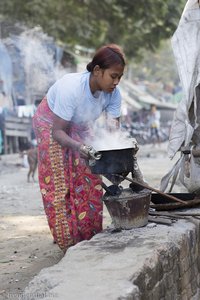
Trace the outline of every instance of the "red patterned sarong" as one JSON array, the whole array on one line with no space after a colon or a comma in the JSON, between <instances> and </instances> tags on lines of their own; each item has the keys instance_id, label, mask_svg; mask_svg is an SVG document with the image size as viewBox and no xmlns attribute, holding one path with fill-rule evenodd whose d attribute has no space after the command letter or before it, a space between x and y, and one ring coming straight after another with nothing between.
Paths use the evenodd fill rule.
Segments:
<instances>
[{"instance_id":1,"label":"red patterned sarong","mask_svg":"<svg viewBox=\"0 0 200 300\"><path fill-rule=\"evenodd\" d=\"M88 240L94 235L102 230L102 214L103 206L101 198L103 194L101 184L101 180L99 176L92 174L85 162L85 160L80 158L79 152L70 149L62 148L52 137L52 132L53 114L48 106L46 98L44 98L38 108L33 118L33 124L38 144L38 165L39 181L45 212L47 216L49 226L53 236L59 247L64 251L69 247L83 240ZM89 131L87 126L81 126L72 123L69 134L74 140L82 142L88 136Z\"/></svg>"}]
</instances>

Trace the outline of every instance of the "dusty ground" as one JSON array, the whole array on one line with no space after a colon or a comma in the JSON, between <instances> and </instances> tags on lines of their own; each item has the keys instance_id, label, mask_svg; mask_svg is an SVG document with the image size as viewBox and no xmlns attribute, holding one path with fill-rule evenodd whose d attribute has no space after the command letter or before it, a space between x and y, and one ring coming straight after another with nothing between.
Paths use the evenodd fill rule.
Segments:
<instances>
[{"instance_id":1,"label":"dusty ground","mask_svg":"<svg viewBox=\"0 0 200 300\"><path fill-rule=\"evenodd\" d=\"M10 156L2 156L0 163L0 299L4 300L8 298L16 299L28 283L42 268L50 266L56 263L61 259L63 254L53 242L48 227L44 213L39 190L38 183L26 183L27 169L20 166L21 160L18 155Z\"/></svg>"},{"instance_id":2,"label":"dusty ground","mask_svg":"<svg viewBox=\"0 0 200 300\"><path fill-rule=\"evenodd\" d=\"M42 268L50 266L58 262L63 256L62 252L53 241L46 220L43 209L38 183L27 183L26 179L27 173L27 168L22 167L22 159L17 155L12 155L2 156L0 163L0 300L11 299L19 299L19 296L28 283ZM146 146L141 148L138 157L138 161L145 178L151 186L158 188L160 179L168 170L173 163L168 160L166 154L166 145L162 145L161 147L153 148ZM104 216L104 226L108 225L110 221L107 211L105 209Z\"/></svg>"}]
</instances>

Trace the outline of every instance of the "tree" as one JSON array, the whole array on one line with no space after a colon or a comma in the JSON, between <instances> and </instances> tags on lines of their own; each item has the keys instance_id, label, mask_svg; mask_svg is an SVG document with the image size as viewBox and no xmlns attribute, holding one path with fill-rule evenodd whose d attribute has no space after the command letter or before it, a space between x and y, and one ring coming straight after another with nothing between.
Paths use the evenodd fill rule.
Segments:
<instances>
[{"instance_id":1,"label":"tree","mask_svg":"<svg viewBox=\"0 0 200 300\"><path fill-rule=\"evenodd\" d=\"M172 0L142 0L138 1L124 0L103 0L99 1L91 0L47 0L43 1L39 0L1 0L0 5L0 11L3 16L4 20L13 20L13 22L19 21L27 26L32 27L40 25L46 33L63 42L73 47L76 43L90 48L92 47L96 48L105 43L113 42L122 45L126 53L129 58L141 56L140 51L143 48L154 50L158 47L161 40L168 38L172 35L176 28L183 8L185 4L185 0L176 1Z\"/></svg>"},{"instance_id":2,"label":"tree","mask_svg":"<svg viewBox=\"0 0 200 300\"><path fill-rule=\"evenodd\" d=\"M176 63L174 58L170 40L164 40L161 44L158 50L154 54L150 51L143 50L142 53L143 59L138 63L134 59L131 64L132 72L136 78L142 80L146 80L152 82L156 82L160 81L167 84L171 82L178 83L179 81L179 77L177 68Z\"/></svg>"}]
</instances>

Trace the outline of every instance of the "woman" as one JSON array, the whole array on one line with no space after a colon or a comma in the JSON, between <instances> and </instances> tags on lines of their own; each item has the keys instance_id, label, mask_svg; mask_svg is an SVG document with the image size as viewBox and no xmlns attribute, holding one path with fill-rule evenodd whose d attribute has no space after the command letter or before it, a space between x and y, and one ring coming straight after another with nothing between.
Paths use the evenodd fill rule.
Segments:
<instances>
[{"instance_id":1,"label":"woman","mask_svg":"<svg viewBox=\"0 0 200 300\"><path fill-rule=\"evenodd\" d=\"M125 57L119 46L112 44L102 47L97 51L92 60L87 66L87 71L80 73L71 73L67 74L53 84L39 106L33 118L34 130L37 138L38 146L38 162L39 182L45 210L47 217L49 226L55 241L61 249L65 252L67 248L83 240L88 240L94 235L102 230L102 194L101 179L99 176L92 174L88 166L87 161L90 157L90 147L85 146L85 142L91 135L91 129L94 122L104 111L111 126L119 127L119 122L121 101L121 97L117 86L123 74L125 65Z\"/></svg>"}]
</instances>

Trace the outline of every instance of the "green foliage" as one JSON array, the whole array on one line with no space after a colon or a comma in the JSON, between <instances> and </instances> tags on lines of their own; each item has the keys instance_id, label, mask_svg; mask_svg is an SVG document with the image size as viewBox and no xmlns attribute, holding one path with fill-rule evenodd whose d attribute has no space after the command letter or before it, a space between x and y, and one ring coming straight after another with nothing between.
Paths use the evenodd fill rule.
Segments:
<instances>
[{"instance_id":1,"label":"green foliage","mask_svg":"<svg viewBox=\"0 0 200 300\"><path fill-rule=\"evenodd\" d=\"M129 66L131 70L132 79L131 77L130 80L134 79L134 80L138 79L139 80L152 82L157 83L159 82L165 85L175 86L179 85L180 81L176 64L171 46L171 40L164 40L161 44L158 50L154 53L144 50L142 52L143 59L138 63L133 59Z\"/></svg>"},{"instance_id":2,"label":"green foliage","mask_svg":"<svg viewBox=\"0 0 200 300\"><path fill-rule=\"evenodd\" d=\"M176 28L182 11L185 4L185 0L176 1L172 0L142 0L138 1L124 0L56 0L0 0L0 11L5 20L19 21L30 27L40 25L44 31L56 39L68 44L72 46L78 44L91 48L92 47L96 48L103 44L113 42L122 45L126 53L129 58L141 56L141 49L145 48L154 51L158 46L161 40L168 38L172 35Z\"/></svg>"}]
</instances>

